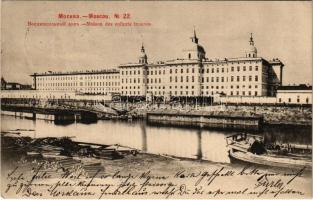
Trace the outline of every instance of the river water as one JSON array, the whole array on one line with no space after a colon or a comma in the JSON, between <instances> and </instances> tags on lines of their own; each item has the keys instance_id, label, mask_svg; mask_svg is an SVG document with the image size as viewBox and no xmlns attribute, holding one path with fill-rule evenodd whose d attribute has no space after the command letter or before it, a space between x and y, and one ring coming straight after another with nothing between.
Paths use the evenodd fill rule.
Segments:
<instances>
[{"instance_id":1,"label":"river water","mask_svg":"<svg viewBox=\"0 0 313 200\"><path fill-rule=\"evenodd\" d=\"M233 130L231 131L212 130L195 128L167 127L161 127L152 125L148 125L145 121L135 121L131 122L123 121L112 121L100 120L95 123L88 124L80 123L74 123L65 125L55 124L54 122L41 120L31 120L10 116L1 115L1 131L21 129L32 129L35 131L25 131L22 135L28 135L32 137L59 137L64 136L73 137L73 141L87 142L101 144L118 144L142 150L149 153L163 154L180 157L208 160L215 162L229 163L228 150L226 144L225 136L241 132ZM288 143L305 144L307 145L312 143L311 128L287 127L266 127L258 134L263 135L272 141Z\"/></svg>"}]
</instances>

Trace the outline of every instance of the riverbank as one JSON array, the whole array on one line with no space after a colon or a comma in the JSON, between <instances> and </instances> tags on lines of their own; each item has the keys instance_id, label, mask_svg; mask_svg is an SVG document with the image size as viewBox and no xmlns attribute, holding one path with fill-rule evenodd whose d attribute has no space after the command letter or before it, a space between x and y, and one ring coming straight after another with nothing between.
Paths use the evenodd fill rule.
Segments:
<instances>
[{"instance_id":1,"label":"riverbank","mask_svg":"<svg viewBox=\"0 0 313 200\"><path fill-rule=\"evenodd\" d=\"M279 198L307 198L311 196L311 171L299 171L299 176L295 170L246 165L238 163L220 163L173 157L162 155L155 155L143 152L136 154L128 153L116 159L105 159L86 154L74 157L64 156L66 157L55 156L55 150L44 156L40 156L34 152L34 146L41 148L48 145L53 145L59 148L65 144L70 150L75 144L64 138L41 138L40 140L26 137L9 135L5 137L10 137L11 143L5 142L6 146L1 145L2 151L2 193L2 197L21 198L19 197L39 198L94 198L98 199L105 198L220 198L274 198L275 192ZM272 174L269 180L279 182L281 189L262 185L264 174ZM28 146L34 153L30 154L24 151L14 151L18 145L23 149ZM286 183L295 177L290 185ZM266 189L270 190L266 193L262 192Z\"/></svg>"},{"instance_id":2,"label":"riverbank","mask_svg":"<svg viewBox=\"0 0 313 200\"><path fill-rule=\"evenodd\" d=\"M273 106L252 106L248 105L244 106L223 105L203 107L190 107L178 106L174 107L169 105L150 106L146 106L142 105L133 107L129 114L135 116L145 116L149 112L167 113L176 114L180 114L203 115L213 115L217 116L221 115L225 116L256 117L263 117L265 124L274 125L289 125L308 126L312 126L312 107L303 107Z\"/></svg>"}]
</instances>

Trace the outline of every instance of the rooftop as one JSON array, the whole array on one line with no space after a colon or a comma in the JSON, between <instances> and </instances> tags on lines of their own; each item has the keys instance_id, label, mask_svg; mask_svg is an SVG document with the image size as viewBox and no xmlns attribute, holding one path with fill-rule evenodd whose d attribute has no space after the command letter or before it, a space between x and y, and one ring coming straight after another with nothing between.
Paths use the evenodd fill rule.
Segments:
<instances>
[{"instance_id":1,"label":"rooftop","mask_svg":"<svg viewBox=\"0 0 313 200\"><path fill-rule=\"evenodd\" d=\"M301 84L299 85L292 85L282 86L278 87L277 91L278 90L312 90L312 86L311 85Z\"/></svg>"},{"instance_id":2,"label":"rooftop","mask_svg":"<svg viewBox=\"0 0 313 200\"><path fill-rule=\"evenodd\" d=\"M88 70L82 71L84 70L78 71L61 72L54 72L50 71L42 73L35 73L29 76L45 76L62 75L75 75L92 74L105 74L112 73L116 73L120 72L116 69L103 69L101 70Z\"/></svg>"}]
</instances>

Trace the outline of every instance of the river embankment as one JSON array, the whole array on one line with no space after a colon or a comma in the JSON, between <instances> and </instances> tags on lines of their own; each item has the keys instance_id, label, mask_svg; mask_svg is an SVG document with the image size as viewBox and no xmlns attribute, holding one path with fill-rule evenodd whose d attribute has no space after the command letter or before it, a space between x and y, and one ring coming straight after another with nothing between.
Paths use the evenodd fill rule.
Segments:
<instances>
[{"instance_id":1,"label":"river embankment","mask_svg":"<svg viewBox=\"0 0 313 200\"><path fill-rule=\"evenodd\" d=\"M167 105L151 106L146 106L137 106L131 107L129 114L136 116L146 116L147 113L152 112L163 113L167 113L181 115L189 114L192 115L204 115L202 116L211 115L215 116L254 117L262 117L264 124L271 125L285 125L308 126L312 126L312 108L310 107L292 106L294 107L286 106L266 106L234 105L223 105L204 107L187 107L179 106L175 107Z\"/></svg>"}]
</instances>

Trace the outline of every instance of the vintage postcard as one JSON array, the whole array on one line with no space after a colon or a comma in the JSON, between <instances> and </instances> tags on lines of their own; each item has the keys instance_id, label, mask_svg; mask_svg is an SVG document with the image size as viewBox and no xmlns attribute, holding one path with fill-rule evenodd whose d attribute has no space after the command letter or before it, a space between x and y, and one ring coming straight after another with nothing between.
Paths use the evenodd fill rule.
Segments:
<instances>
[{"instance_id":1,"label":"vintage postcard","mask_svg":"<svg viewBox=\"0 0 313 200\"><path fill-rule=\"evenodd\" d=\"M312 1L242 1L42 1L6 1L1 2L1 198L6 199L230 199L312 199Z\"/></svg>"}]
</instances>

